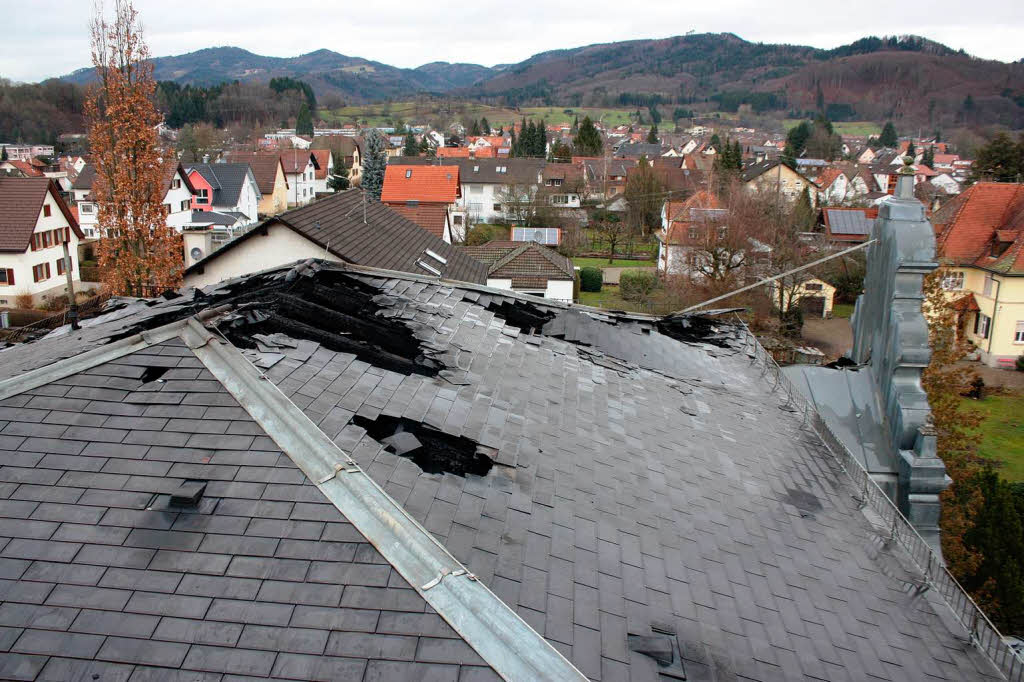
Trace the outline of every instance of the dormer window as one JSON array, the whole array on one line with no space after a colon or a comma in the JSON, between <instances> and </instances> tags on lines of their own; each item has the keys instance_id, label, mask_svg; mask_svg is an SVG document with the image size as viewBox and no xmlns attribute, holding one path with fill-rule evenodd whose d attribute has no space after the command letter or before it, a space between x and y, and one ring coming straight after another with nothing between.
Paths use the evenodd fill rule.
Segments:
<instances>
[{"instance_id":1,"label":"dormer window","mask_svg":"<svg viewBox=\"0 0 1024 682\"><path fill-rule=\"evenodd\" d=\"M412 174L412 170L411 169L407 169L405 173L405 177L407 178L411 178Z\"/></svg>"}]
</instances>

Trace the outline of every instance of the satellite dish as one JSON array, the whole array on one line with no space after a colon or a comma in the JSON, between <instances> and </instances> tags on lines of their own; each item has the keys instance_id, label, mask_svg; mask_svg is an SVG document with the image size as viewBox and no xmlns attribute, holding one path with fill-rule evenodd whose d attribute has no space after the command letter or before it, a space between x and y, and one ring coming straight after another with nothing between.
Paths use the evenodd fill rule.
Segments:
<instances>
[{"instance_id":1,"label":"satellite dish","mask_svg":"<svg viewBox=\"0 0 1024 682\"><path fill-rule=\"evenodd\" d=\"M191 258L195 261L201 260L203 256L203 251L199 247L195 247L191 249L190 254Z\"/></svg>"},{"instance_id":2,"label":"satellite dish","mask_svg":"<svg viewBox=\"0 0 1024 682\"><path fill-rule=\"evenodd\" d=\"M544 234L541 230L535 230L533 235L534 241L537 241L539 243L545 243Z\"/></svg>"}]
</instances>

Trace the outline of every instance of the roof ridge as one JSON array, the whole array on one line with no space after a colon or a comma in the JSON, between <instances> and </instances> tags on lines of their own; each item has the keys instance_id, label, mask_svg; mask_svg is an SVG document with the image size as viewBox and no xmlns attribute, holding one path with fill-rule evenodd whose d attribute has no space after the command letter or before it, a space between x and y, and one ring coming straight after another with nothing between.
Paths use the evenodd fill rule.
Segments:
<instances>
[{"instance_id":1,"label":"roof ridge","mask_svg":"<svg viewBox=\"0 0 1024 682\"><path fill-rule=\"evenodd\" d=\"M488 270L489 274L494 272L507 264L526 251L532 242L527 242L521 246L515 247L505 255L495 262Z\"/></svg>"}]
</instances>

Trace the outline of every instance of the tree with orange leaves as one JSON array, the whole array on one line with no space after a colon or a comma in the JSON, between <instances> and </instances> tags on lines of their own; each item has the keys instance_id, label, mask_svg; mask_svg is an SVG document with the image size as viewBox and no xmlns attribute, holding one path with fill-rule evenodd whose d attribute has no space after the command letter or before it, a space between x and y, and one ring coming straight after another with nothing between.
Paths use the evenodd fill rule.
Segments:
<instances>
[{"instance_id":1,"label":"tree with orange leaves","mask_svg":"<svg viewBox=\"0 0 1024 682\"><path fill-rule=\"evenodd\" d=\"M143 296L180 286L183 256L180 236L167 223L163 198L167 190L170 160L161 158L156 129L161 120L154 103L155 83L148 48L143 39L137 13L130 0L115 0L113 20L109 23L100 10L94 15L91 25L91 49L97 80L88 93L85 109L89 124L89 145L96 171L93 193L98 205L99 261L104 284L115 295Z\"/></svg>"}]
</instances>

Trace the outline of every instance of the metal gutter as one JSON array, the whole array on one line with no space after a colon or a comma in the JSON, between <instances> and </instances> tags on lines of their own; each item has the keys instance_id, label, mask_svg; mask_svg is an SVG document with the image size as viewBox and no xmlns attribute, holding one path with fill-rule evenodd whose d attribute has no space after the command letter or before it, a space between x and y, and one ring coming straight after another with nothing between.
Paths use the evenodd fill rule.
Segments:
<instances>
[{"instance_id":1,"label":"metal gutter","mask_svg":"<svg viewBox=\"0 0 1024 682\"><path fill-rule=\"evenodd\" d=\"M306 415L232 346L220 340L195 320L188 320L180 336L201 361L289 457L353 525L494 670L506 680L587 680L585 676L473 575L314 424Z\"/></svg>"}]
</instances>

